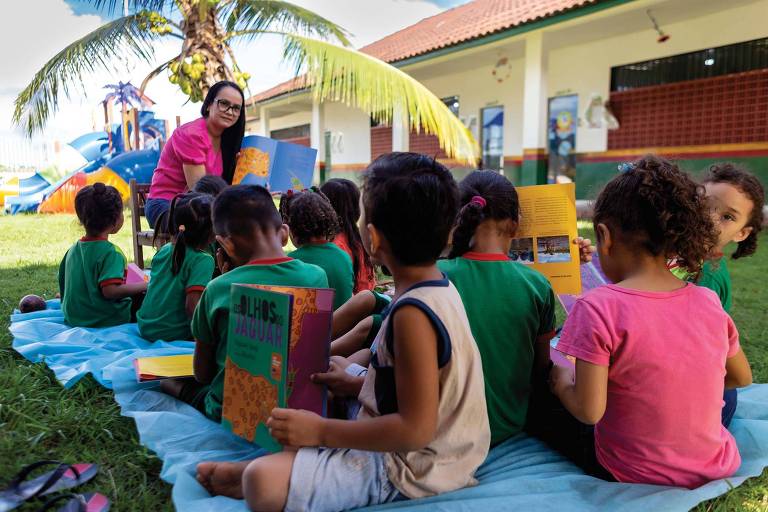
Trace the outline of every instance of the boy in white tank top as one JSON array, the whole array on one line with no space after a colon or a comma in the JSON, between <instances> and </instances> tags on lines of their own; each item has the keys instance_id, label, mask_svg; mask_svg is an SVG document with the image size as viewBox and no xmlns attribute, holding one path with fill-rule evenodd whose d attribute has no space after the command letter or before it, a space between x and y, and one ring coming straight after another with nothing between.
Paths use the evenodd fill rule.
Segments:
<instances>
[{"instance_id":1,"label":"boy in white tank top","mask_svg":"<svg viewBox=\"0 0 768 512\"><path fill-rule=\"evenodd\" d=\"M481 361L459 294L434 263L444 248L458 208L458 189L449 171L431 158L412 153L392 153L379 158L368 167L363 185L361 232L364 244L374 262L388 266L395 280L396 295L377 338L375 352L359 398L363 407L356 421L326 419L304 410L274 409L268 424L274 437L285 446L297 448L243 463L200 463L197 478L211 493L246 499L251 510L295 510L334 511L439 494L475 484L474 472L487 456L490 438Z\"/></svg>"}]
</instances>

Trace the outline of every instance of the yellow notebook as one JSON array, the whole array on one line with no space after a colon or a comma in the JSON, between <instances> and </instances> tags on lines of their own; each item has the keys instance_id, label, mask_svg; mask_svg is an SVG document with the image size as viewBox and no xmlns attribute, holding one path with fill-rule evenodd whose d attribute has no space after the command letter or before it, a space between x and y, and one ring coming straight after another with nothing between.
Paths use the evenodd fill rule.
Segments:
<instances>
[{"instance_id":1,"label":"yellow notebook","mask_svg":"<svg viewBox=\"0 0 768 512\"><path fill-rule=\"evenodd\" d=\"M184 355L138 358L134 360L134 366L138 382L143 382L168 378L183 377L191 377L194 375L193 368L193 354Z\"/></svg>"}]
</instances>

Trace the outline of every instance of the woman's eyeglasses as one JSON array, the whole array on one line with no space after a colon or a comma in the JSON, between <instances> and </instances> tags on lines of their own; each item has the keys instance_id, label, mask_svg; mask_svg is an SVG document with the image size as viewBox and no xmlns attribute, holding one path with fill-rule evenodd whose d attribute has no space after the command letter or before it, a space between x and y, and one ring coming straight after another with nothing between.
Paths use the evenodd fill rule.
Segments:
<instances>
[{"instance_id":1,"label":"woman's eyeglasses","mask_svg":"<svg viewBox=\"0 0 768 512\"><path fill-rule=\"evenodd\" d=\"M242 109L242 106L237 104L233 104L228 101L224 99L217 99L216 103L218 110L222 113L226 113L230 111L235 115L239 115Z\"/></svg>"}]
</instances>

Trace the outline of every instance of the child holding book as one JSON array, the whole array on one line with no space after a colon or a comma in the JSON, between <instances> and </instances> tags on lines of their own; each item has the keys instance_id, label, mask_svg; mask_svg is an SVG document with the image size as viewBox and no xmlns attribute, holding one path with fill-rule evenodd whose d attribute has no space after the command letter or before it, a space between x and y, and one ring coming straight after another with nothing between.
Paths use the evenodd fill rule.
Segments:
<instances>
[{"instance_id":1,"label":"child holding book","mask_svg":"<svg viewBox=\"0 0 768 512\"><path fill-rule=\"evenodd\" d=\"M438 266L456 287L462 298L483 363L486 399L491 431L491 444L495 445L520 432L525 425L535 359L539 370L546 369L549 361L549 342L555 333L555 299L552 287L545 276L528 266L512 262L508 255L518 226L520 210L517 193L511 182L499 173L485 170L472 172L460 183L461 209L457 217L449 259L438 262Z\"/></svg>"},{"instance_id":2,"label":"child holding book","mask_svg":"<svg viewBox=\"0 0 768 512\"><path fill-rule=\"evenodd\" d=\"M164 340L192 340L190 321L204 289L212 277L215 266L213 258L207 251L214 238L211 217L212 197L206 194L191 192L176 197L172 200L169 212L170 230L173 241L159 249L152 261L152 275L143 304L137 315L138 328L142 337L151 341Z\"/></svg>"},{"instance_id":3,"label":"child holding book","mask_svg":"<svg viewBox=\"0 0 768 512\"><path fill-rule=\"evenodd\" d=\"M358 187L351 180L334 178L325 182L320 188L329 200L339 218L340 230L332 241L349 255L352 260L355 279L353 290L353 295L365 290L373 290L376 284L374 268L368 255L364 250L358 227L358 223L360 216L360 193Z\"/></svg>"},{"instance_id":4,"label":"child holding book","mask_svg":"<svg viewBox=\"0 0 768 512\"><path fill-rule=\"evenodd\" d=\"M146 290L146 283L125 284L127 260L119 248L108 240L109 235L117 233L123 225L123 203L117 188L99 183L82 187L75 197L75 210L78 218L85 230L85 235L68 250L61 262L58 275L62 309L65 321L69 326L90 327L108 327L131 322L133 297L136 301L134 313L138 306L141 294Z\"/></svg>"},{"instance_id":5,"label":"child holding book","mask_svg":"<svg viewBox=\"0 0 768 512\"><path fill-rule=\"evenodd\" d=\"M236 185L222 191L213 204L213 229L220 247L219 260L220 267L228 271L209 282L202 294L192 319L191 330L196 343L194 358L194 374L196 382L188 382L183 386L169 391L173 395L203 411L211 419L218 422L221 418L231 285L235 283L246 284L279 285L302 287L327 287L328 283L322 268L285 256L282 247L287 243L288 229L282 222L270 194L264 187L252 185Z\"/></svg>"},{"instance_id":6,"label":"child holding book","mask_svg":"<svg viewBox=\"0 0 768 512\"><path fill-rule=\"evenodd\" d=\"M381 156L367 168L363 189L363 242L375 264L385 264L393 274L396 290L394 301L377 338L377 348L359 398L363 406L357 421L325 419L305 411L275 408L268 423L272 434L282 444L300 449L262 457L249 463L200 463L197 477L212 493L244 498L252 510L294 510L337 511L401 499L437 495L474 484L474 472L487 456L490 434L485 405L481 362L458 291L442 274L434 263L445 246L457 207L457 187L448 169L430 158L412 153L394 153Z\"/></svg>"},{"instance_id":7,"label":"child holding book","mask_svg":"<svg viewBox=\"0 0 768 512\"><path fill-rule=\"evenodd\" d=\"M301 192L283 194L280 201L280 213L284 223L289 226L290 239L297 249L288 255L309 264L316 265L323 269L327 275L329 286L335 290L334 309L338 309L342 305L351 297L354 283L354 273L350 256L332 242L339 228L338 218L327 198L317 188Z\"/></svg>"},{"instance_id":8,"label":"child holding book","mask_svg":"<svg viewBox=\"0 0 768 512\"><path fill-rule=\"evenodd\" d=\"M576 358L575 369L556 365L551 372L551 389L571 416L558 419L544 439L568 456L588 473L608 480L680 486L694 488L709 481L730 476L739 468L740 458L734 438L721 423L723 387L739 387L751 383L750 367L739 345L737 330L713 291L678 280L667 268L667 259L676 256L680 265L697 275L704 259L718 244L704 191L676 166L660 158L650 156L639 160L610 182L600 194L593 210L600 262L611 284L592 290L577 300L563 328L557 349ZM593 436L580 431L575 421L595 426Z\"/></svg>"}]
</instances>

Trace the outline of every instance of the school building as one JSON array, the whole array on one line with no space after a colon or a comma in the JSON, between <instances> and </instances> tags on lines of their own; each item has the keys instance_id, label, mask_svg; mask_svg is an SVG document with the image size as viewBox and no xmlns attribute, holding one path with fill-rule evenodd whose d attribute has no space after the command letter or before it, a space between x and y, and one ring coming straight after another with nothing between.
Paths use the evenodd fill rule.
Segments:
<instances>
[{"instance_id":1,"label":"school building","mask_svg":"<svg viewBox=\"0 0 768 512\"><path fill-rule=\"evenodd\" d=\"M651 151L676 159L685 170L697 172L718 161L729 160L745 164L768 184L768 0L474 0L406 28L360 49L412 75L443 100L481 143L483 167L500 169L517 184L575 180L578 199L593 199L601 186L615 174L617 165ZM248 131L317 148L320 165L329 177L355 178L375 156L394 150L408 150L439 156L460 179L469 168L445 157L434 137L410 131L405 122L393 122L393 126L376 126L366 113L340 103L315 103L299 77L253 96L254 107L249 108Z\"/></svg>"}]
</instances>

